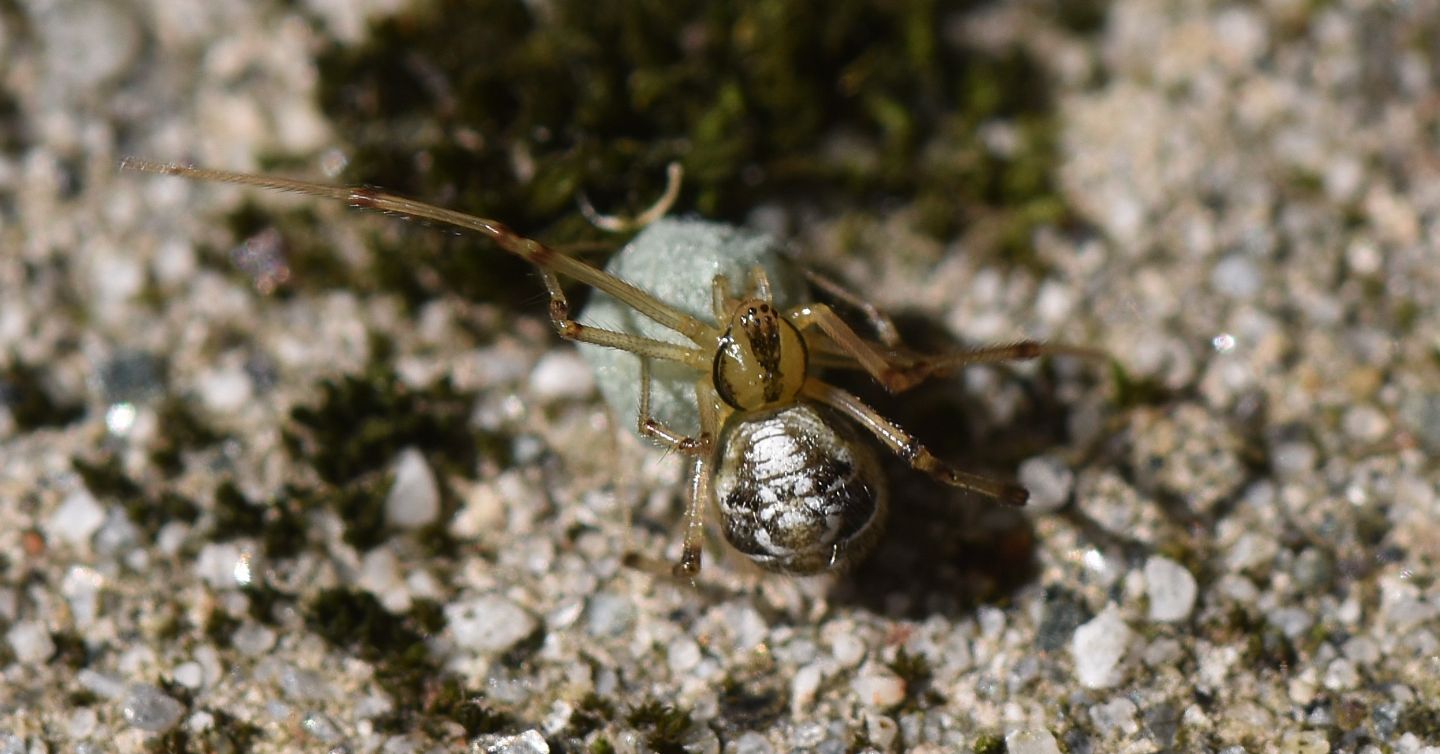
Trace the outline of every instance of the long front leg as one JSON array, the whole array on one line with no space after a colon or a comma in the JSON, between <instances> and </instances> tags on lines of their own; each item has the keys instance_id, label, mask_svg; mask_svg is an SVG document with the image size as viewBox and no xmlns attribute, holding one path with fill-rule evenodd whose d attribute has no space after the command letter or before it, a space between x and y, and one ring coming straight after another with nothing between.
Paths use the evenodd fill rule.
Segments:
<instances>
[{"instance_id":1,"label":"long front leg","mask_svg":"<svg viewBox=\"0 0 1440 754\"><path fill-rule=\"evenodd\" d=\"M894 453L907 461L912 467L929 474L943 483L982 494L1010 506L1023 506L1028 502L1029 493L1024 487L956 469L937 458L912 435L881 415L852 394L814 378L806 379L801 394L837 409L856 421L877 437Z\"/></svg>"},{"instance_id":2,"label":"long front leg","mask_svg":"<svg viewBox=\"0 0 1440 754\"><path fill-rule=\"evenodd\" d=\"M650 358L681 363L702 370L708 368L708 359L699 349L617 331L602 329L579 323L570 317L568 301L555 273L541 268L540 275L549 295L549 315L555 330L562 338L632 352L644 359Z\"/></svg>"},{"instance_id":3,"label":"long front leg","mask_svg":"<svg viewBox=\"0 0 1440 754\"><path fill-rule=\"evenodd\" d=\"M121 169L184 177L197 180L229 183L304 194L343 202L353 207L443 224L485 235L502 249L523 259L548 272L561 274L608 293L649 319L668 328L697 343L706 343L713 335L711 327L628 282L579 260L564 255L537 241L522 236L498 221L447 209L366 187L340 187L290 179L156 162L127 157L120 162Z\"/></svg>"}]
</instances>

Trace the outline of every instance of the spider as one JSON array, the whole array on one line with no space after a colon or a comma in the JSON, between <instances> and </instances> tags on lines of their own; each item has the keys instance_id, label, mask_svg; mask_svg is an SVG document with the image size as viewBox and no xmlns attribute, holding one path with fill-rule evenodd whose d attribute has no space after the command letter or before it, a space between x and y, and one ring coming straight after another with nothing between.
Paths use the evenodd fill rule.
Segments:
<instances>
[{"instance_id":1,"label":"spider","mask_svg":"<svg viewBox=\"0 0 1440 754\"><path fill-rule=\"evenodd\" d=\"M874 453L858 431L862 429L910 465L945 484L975 492L1009 506L1025 506L1029 494L1022 486L959 470L937 458L912 435L846 391L821 379L817 367L864 370L890 393L902 392L933 376L971 365L1028 360L1044 355L1096 355L1088 349L1024 341L928 356L905 351L888 319L867 302L823 277L807 272L812 284L866 313L881 342L866 341L825 303L809 303L782 310L775 305L771 279L762 267L753 267L741 285L720 274L711 281L711 320L693 316L623 279L519 234L502 223L363 187L342 187L276 177L125 158L121 169L300 193L343 202L348 205L476 232L537 268L549 296L549 318L563 339L633 353L641 362L637 432L661 446L690 457L692 465L679 559L667 571L679 579L693 579L701 569L706 508L713 506L726 541L763 570L798 576L841 570L863 558L880 535L888 510L887 490ZM589 285L682 337L682 344L576 322L560 283L561 275ZM689 435L657 420L651 413L651 369L654 362L677 364L692 373L700 431ZM662 563L631 554L628 564L665 571Z\"/></svg>"}]
</instances>

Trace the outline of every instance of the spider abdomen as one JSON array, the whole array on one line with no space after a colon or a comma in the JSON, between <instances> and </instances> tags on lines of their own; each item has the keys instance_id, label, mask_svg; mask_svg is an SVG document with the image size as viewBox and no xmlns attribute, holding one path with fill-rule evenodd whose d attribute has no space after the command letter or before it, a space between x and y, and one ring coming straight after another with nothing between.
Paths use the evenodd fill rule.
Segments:
<instances>
[{"instance_id":1,"label":"spider abdomen","mask_svg":"<svg viewBox=\"0 0 1440 754\"><path fill-rule=\"evenodd\" d=\"M881 530L886 510L885 486L870 448L853 432L847 422L822 407L801 402L765 412L735 412L720 433L717 446L713 486L716 505L724 534L731 545L766 570L799 575L813 574L843 567L868 552Z\"/></svg>"}]
</instances>

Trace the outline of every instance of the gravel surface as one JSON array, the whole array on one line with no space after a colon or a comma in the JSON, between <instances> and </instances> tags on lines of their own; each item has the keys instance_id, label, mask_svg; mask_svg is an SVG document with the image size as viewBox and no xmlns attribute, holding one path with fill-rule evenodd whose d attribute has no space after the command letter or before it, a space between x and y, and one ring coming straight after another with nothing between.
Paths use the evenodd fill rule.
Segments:
<instances>
[{"instance_id":1,"label":"gravel surface","mask_svg":"<svg viewBox=\"0 0 1440 754\"><path fill-rule=\"evenodd\" d=\"M1440 109L1440 3L1415 0L1114 1L1098 31L1072 35L1046 21L1047 2L995 3L953 14L942 37L1024 47L1039 57L1059 102L1060 189L1074 220L1035 232L1026 264L982 253L982 226L941 242L918 233L907 207L808 218L794 246L884 307L973 343L1033 338L1104 348L1119 367L1073 359L963 373L902 401L874 398L949 460L1032 485L1038 505L1019 515L890 465L895 519L873 559L842 577L790 581L756 573L712 542L696 589L621 564L627 553L676 558L685 469L612 419L581 359L550 332L538 278L530 308L441 296L414 308L392 292L290 285L289 238L264 221L238 230L236 214L311 214L338 266L362 268L372 241L435 232L307 199L117 171L126 153L255 171L265 156L291 155L286 173L330 181L347 160L316 98L315 50L362 41L370 20L405 11L401 0L197 3L23 0L0 11L0 751L560 751L1297 752L1440 752ZM758 207L753 220L768 231L781 210ZM995 122L990 141L1004 151L1008 124Z\"/></svg>"}]
</instances>

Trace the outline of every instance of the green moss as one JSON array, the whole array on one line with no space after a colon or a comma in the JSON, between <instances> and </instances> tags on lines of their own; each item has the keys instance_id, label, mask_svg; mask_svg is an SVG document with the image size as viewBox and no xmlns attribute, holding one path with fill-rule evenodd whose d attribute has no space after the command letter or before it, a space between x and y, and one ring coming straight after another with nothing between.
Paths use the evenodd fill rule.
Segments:
<instances>
[{"instance_id":1,"label":"green moss","mask_svg":"<svg viewBox=\"0 0 1440 754\"><path fill-rule=\"evenodd\" d=\"M373 663L376 683L391 697L395 705L389 714L376 721L377 727L384 732L403 733L425 724L425 712L430 690L443 679L440 668L422 643L416 642L386 650L381 656L367 658ZM368 651L362 649L359 653L364 658Z\"/></svg>"},{"instance_id":2,"label":"green moss","mask_svg":"<svg viewBox=\"0 0 1440 754\"><path fill-rule=\"evenodd\" d=\"M763 730L769 727L784 714L788 706L788 698L783 691L772 683L767 683L758 675L744 682L729 675L723 679L718 700L722 719L740 728L755 730ZM767 677L773 680L774 674L770 673Z\"/></svg>"},{"instance_id":3,"label":"green moss","mask_svg":"<svg viewBox=\"0 0 1440 754\"><path fill-rule=\"evenodd\" d=\"M276 499L264 504L257 504L247 498L232 480L225 480L216 489L213 508L214 524L212 535L216 541L229 541L239 538L258 539L263 555L271 559L291 558L299 554L308 540L303 512L305 496L302 491L289 487Z\"/></svg>"},{"instance_id":4,"label":"green moss","mask_svg":"<svg viewBox=\"0 0 1440 754\"><path fill-rule=\"evenodd\" d=\"M277 228L284 228L282 253L288 269L288 279L273 291L277 297L286 298L299 289L320 290L340 289L362 291L373 289L373 282L363 269L355 269L336 253L325 227L311 205L303 205L287 210L278 210L247 200L227 216L227 224L234 239L245 241ZM225 270L232 277L242 279L249 286L256 281L237 266L229 255L207 254L200 258L208 260L226 259Z\"/></svg>"},{"instance_id":5,"label":"green moss","mask_svg":"<svg viewBox=\"0 0 1440 754\"><path fill-rule=\"evenodd\" d=\"M1244 642L1242 661L1247 666L1265 670L1274 670L1284 672L1295 666L1298 659L1298 652L1293 642L1274 626L1268 623L1256 620L1242 610L1238 609L1232 612L1233 627Z\"/></svg>"},{"instance_id":6,"label":"green moss","mask_svg":"<svg viewBox=\"0 0 1440 754\"><path fill-rule=\"evenodd\" d=\"M66 694L65 699L65 703L72 708L89 707L101 702L101 698L94 692L86 688L80 687Z\"/></svg>"},{"instance_id":7,"label":"green moss","mask_svg":"<svg viewBox=\"0 0 1440 754\"><path fill-rule=\"evenodd\" d=\"M216 607L210 611L206 618L202 629L205 636L209 641L219 647L224 648L230 645L232 635L239 625L240 621L227 613L222 608Z\"/></svg>"},{"instance_id":8,"label":"green moss","mask_svg":"<svg viewBox=\"0 0 1440 754\"><path fill-rule=\"evenodd\" d=\"M85 667L89 661L89 650L83 638L73 631L60 631L51 633L51 638L57 650L51 661L61 664L73 671L77 671Z\"/></svg>"},{"instance_id":9,"label":"green moss","mask_svg":"<svg viewBox=\"0 0 1440 754\"><path fill-rule=\"evenodd\" d=\"M248 606L247 612L251 619L263 624L277 625L277 609L283 605L288 605L294 603L294 597L277 589L262 581L257 581L245 587L244 592L247 598Z\"/></svg>"},{"instance_id":10,"label":"green moss","mask_svg":"<svg viewBox=\"0 0 1440 754\"><path fill-rule=\"evenodd\" d=\"M343 538L346 543L362 551L368 550L382 544L390 534L385 515L385 501L393 482L390 474L349 484L342 487L311 491L308 505L321 504L333 509L345 526Z\"/></svg>"},{"instance_id":11,"label":"green moss","mask_svg":"<svg viewBox=\"0 0 1440 754\"><path fill-rule=\"evenodd\" d=\"M22 106L20 99L8 88L0 91L0 134L0 150L7 154L21 154L28 149L34 129L28 126L32 122ZM32 38L26 32L34 31L26 21L26 14L18 12L0 11L7 25L17 20L21 23L11 27L18 38ZM13 209L14 196L0 199L0 210L7 216L15 216Z\"/></svg>"},{"instance_id":12,"label":"green moss","mask_svg":"<svg viewBox=\"0 0 1440 754\"><path fill-rule=\"evenodd\" d=\"M1356 731L1366 725L1370 719L1369 705L1355 698L1339 698L1333 706L1334 719L1339 731Z\"/></svg>"},{"instance_id":13,"label":"green moss","mask_svg":"<svg viewBox=\"0 0 1440 754\"><path fill-rule=\"evenodd\" d=\"M450 527L450 517L453 512L452 506L446 505L442 516L435 522L419 529L415 533L415 541L422 549L426 557L432 560L451 560L461 557L462 549L466 544L451 534Z\"/></svg>"},{"instance_id":14,"label":"green moss","mask_svg":"<svg viewBox=\"0 0 1440 754\"><path fill-rule=\"evenodd\" d=\"M850 743L846 750L846 754L859 754L879 748L869 739L867 731L862 728L853 735Z\"/></svg>"},{"instance_id":15,"label":"green moss","mask_svg":"<svg viewBox=\"0 0 1440 754\"><path fill-rule=\"evenodd\" d=\"M233 480L227 479L218 486L214 494L213 514L215 518L215 536L223 541L234 538L255 536L263 531L265 519L265 510L254 504L246 497Z\"/></svg>"},{"instance_id":16,"label":"green moss","mask_svg":"<svg viewBox=\"0 0 1440 754\"><path fill-rule=\"evenodd\" d=\"M157 424L161 430L156 446L150 451L151 462L172 478L183 471L183 451L200 449L211 446L224 440L226 436L209 427L193 410L188 402L172 395L156 406Z\"/></svg>"},{"instance_id":17,"label":"green moss","mask_svg":"<svg viewBox=\"0 0 1440 754\"><path fill-rule=\"evenodd\" d=\"M590 746L588 750L591 754L615 754L616 750L613 744L607 738L601 737L595 740Z\"/></svg>"},{"instance_id":18,"label":"green moss","mask_svg":"<svg viewBox=\"0 0 1440 754\"><path fill-rule=\"evenodd\" d=\"M1416 301L1410 298L1397 298L1392 301L1392 318L1395 324L1395 332L1401 336L1407 336L1412 333L1424 310Z\"/></svg>"},{"instance_id":19,"label":"green moss","mask_svg":"<svg viewBox=\"0 0 1440 754\"><path fill-rule=\"evenodd\" d=\"M1117 410L1122 413L1138 408L1158 406L1170 401L1173 397L1170 390L1158 381L1151 378L1135 378L1118 361L1111 359L1109 363L1112 381L1115 387L1115 402Z\"/></svg>"},{"instance_id":20,"label":"green moss","mask_svg":"<svg viewBox=\"0 0 1440 754\"><path fill-rule=\"evenodd\" d=\"M683 744L694 723L688 710L651 700L633 708L626 716L627 722L644 733L647 745L659 754L682 754L686 751Z\"/></svg>"},{"instance_id":21,"label":"green moss","mask_svg":"<svg viewBox=\"0 0 1440 754\"><path fill-rule=\"evenodd\" d=\"M123 503L130 500L144 498L143 489L122 470L118 457L108 453L93 461L77 457L72 459L71 466L81 477L87 489L95 496L115 499Z\"/></svg>"},{"instance_id":22,"label":"green moss","mask_svg":"<svg viewBox=\"0 0 1440 754\"><path fill-rule=\"evenodd\" d=\"M1410 732L1423 740L1432 740L1440 737L1440 707L1430 706L1419 704L1412 704L1404 709L1398 719L1397 728L1400 733Z\"/></svg>"},{"instance_id":23,"label":"green moss","mask_svg":"<svg viewBox=\"0 0 1440 754\"><path fill-rule=\"evenodd\" d=\"M423 636L411 627L404 618L390 613L368 592L337 587L323 590L306 607L305 620L308 627L333 645L354 651L360 658L372 662L421 642Z\"/></svg>"},{"instance_id":24,"label":"green moss","mask_svg":"<svg viewBox=\"0 0 1440 754\"><path fill-rule=\"evenodd\" d=\"M386 472L402 449L419 448L442 481L446 475L474 476L482 456L494 458L503 465L508 459L509 447L503 436L477 429L468 421L476 398L472 392L456 390L447 377L419 390L406 387L386 364L377 362L363 373L322 382L319 403L295 408L282 435L286 449L296 460L311 465L326 484L312 489L292 489L286 494L292 505L279 507L281 511L302 511L321 506L334 510L346 526L344 539L362 551L381 544L392 532L386 524L385 501L392 481ZM419 533L418 540L433 556L453 556L459 548L442 523ZM448 520L458 503L442 483L440 523Z\"/></svg>"},{"instance_id":25,"label":"green moss","mask_svg":"<svg viewBox=\"0 0 1440 754\"><path fill-rule=\"evenodd\" d=\"M128 517L152 538L165 524L172 522L194 523L199 517L199 508L194 501L170 490L163 490L152 504L143 510L127 508Z\"/></svg>"},{"instance_id":26,"label":"green moss","mask_svg":"<svg viewBox=\"0 0 1440 754\"><path fill-rule=\"evenodd\" d=\"M262 729L253 723L242 721L222 710L211 708L206 710L211 716L213 721L211 727L198 735L198 751L208 754L242 754L254 750L256 742L262 739Z\"/></svg>"},{"instance_id":27,"label":"green moss","mask_svg":"<svg viewBox=\"0 0 1440 754\"><path fill-rule=\"evenodd\" d=\"M439 686L426 708L427 715L449 720L463 726L469 739L479 735L495 733L514 727L516 721L512 715L497 711L486 705L480 692L465 688L457 679L447 678Z\"/></svg>"},{"instance_id":28,"label":"green moss","mask_svg":"<svg viewBox=\"0 0 1440 754\"><path fill-rule=\"evenodd\" d=\"M616 710L613 704L592 691L583 696L575 706L567 726L567 733L574 738L582 738L594 731L602 728L614 718Z\"/></svg>"},{"instance_id":29,"label":"green moss","mask_svg":"<svg viewBox=\"0 0 1440 754\"><path fill-rule=\"evenodd\" d=\"M873 206L875 200L919 201L930 208L924 226L943 232L983 215L999 216L1018 249L1035 224L1067 215L1054 185L1056 118L1045 70L1016 48L993 54L940 38L946 23L975 4L969 0L749 1L722 5L645 3L630 14L580 0L549 3L542 18L519 0L432 0L376 23L364 45L334 48L319 60L321 103L342 134L352 134L350 172L360 180L447 206L501 219L530 234L560 243L596 237L574 207L581 190L605 211L634 212L661 194L665 163L682 161L687 175L678 209L737 221L759 202L804 196L807 202ZM463 296L517 302L516 289L533 299L525 265L442 234L406 234L405 248L382 248L370 273L386 290L413 291L421 271ZM1105 4L1091 0L1058 9L1060 23L1087 33L1098 28ZM999 122L1013 125L1015 147L1000 155L981 142L981 129Z\"/></svg>"},{"instance_id":30,"label":"green moss","mask_svg":"<svg viewBox=\"0 0 1440 754\"><path fill-rule=\"evenodd\" d=\"M442 604L436 601L424 598L417 598L413 600L409 615L421 632L427 634L433 634L441 632L445 628L446 622Z\"/></svg>"},{"instance_id":31,"label":"green moss","mask_svg":"<svg viewBox=\"0 0 1440 754\"><path fill-rule=\"evenodd\" d=\"M377 727L387 732L406 732L421 726L439 736L441 721L457 722L473 735L516 727L510 713L485 704L480 692L465 688L455 678L444 673L424 642L425 631L436 622L434 611L426 608L401 617L390 613L368 592L333 587L323 591L305 607L306 626L329 642L374 665L375 681L391 698L395 705L391 713L377 721Z\"/></svg>"},{"instance_id":32,"label":"green moss","mask_svg":"<svg viewBox=\"0 0 1440 754\"><path fill-rule=\"evenodd\" d=\"M183 727L175 727L158 736L152 737L145 741L145 751L149 754L188 754L199 751L192 740L187 729Z\"/></svg>"},{"instance_id":33,"label":"green moss","mask_svg":"<svg viewBox=\"0 0 1440 754\"><path fill-rule=\"evenodd\" d=\"M546 636L546 632L542 623L535 628L532 632L518 641L497 658L497 665L501 667L512 668L520 667L543 647Z\"/></svg>"},{"instance_id":34,"label":"green moss","mask_svg":"<svg viewBox=\"0 0 1440 754\"><path fill-rule=\"evenodd\" d=\"M173 491L165 490L154 496L148 495L140 484L122 469L118 457L111 452L94 459L72 458L71 465L92 494L115 501L125 510L128 519L149 539L153 539L161 528L172 521L192 523L198 518L199 508L193 501Z\"/></svg>"},{"instance_id":35,"label":"green moss","mask_svg":"<svg viewBox=\"0 0 1440 754\"><path fill-rule=\"evenodd\" d=\"M894 660L886 664L905 684L905 697L891 712L922 710L945 703L945 698L932 688L933 672L933 664L922 654L910 654L902 646L897 652Z\"/></svg>"},{"instance_id":36,"label":"green moss","mask_svg":"<svg viewBox=\"0 0 1440 754\"><path fill-rule=\"evenodd\" d=\"M974 754L1004 754L1009 750L1003 737L995 734L983 734L977 738L973 746Z\"/></svg>"},{"instance_id":37,"label":"green moss","mask_svg":"<svg viewBox=\"0 0 1440 754\"><path fill-rule=\"evenodd\" d=\"M85 407L82 402L69 398L56 397L47 386L44 372L21 361L16 357L12 357L10 364L0 370L0 403L7 407L18 429L24 433L44 428L68 425L84 417Z\"/></svg>"},{"instance_id":38,"label":"green moss","mask_svg":"<svg viewBox=\"0 0 1440 754\"><path fill-rule=\"evenodd\" d=\"M292 456L311 464L326 483L342 485L386 467L403 448L415 447L427 453L427 459L444 471L472 477L481 453L503 456L507 449L500 439L470 427L469 418L476 397L473 392L457 390L447 377L419 390L406 387L388 365L375 364L366 372L320 383L321 400L318 405L294 408L284 432L285 446Z\"/></svg>"},{"instance_id":39,"label":"green moss","mask_svg":"<svg viewBox=\"0 0 1440 754\"><path fill-rule=\"evenodd\" d=\"M1102 30L1107 17L1107 12L1110 4L1108 0L1059 0L1053 4L1059 20L1064 27L1080 33L1093 34Z\"/></svg>"}]
</instances>

